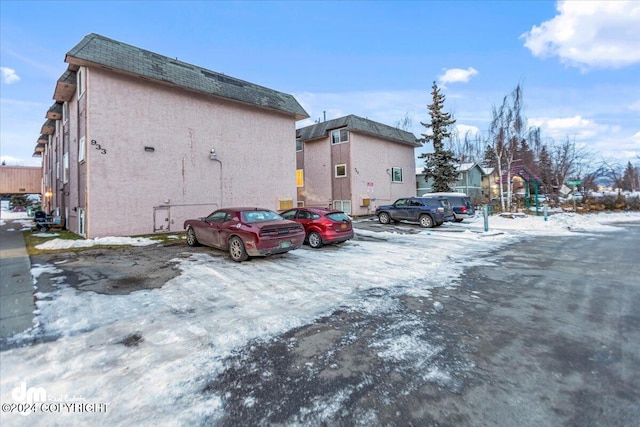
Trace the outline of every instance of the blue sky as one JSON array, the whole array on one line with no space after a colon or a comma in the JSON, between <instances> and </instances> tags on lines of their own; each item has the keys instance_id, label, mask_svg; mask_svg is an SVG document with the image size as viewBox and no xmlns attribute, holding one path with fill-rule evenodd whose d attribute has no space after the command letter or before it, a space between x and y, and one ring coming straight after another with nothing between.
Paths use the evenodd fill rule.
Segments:
<instances>
[{"instance_id":1,"label":"blue sky","mask_svg":"<svg viewBox=\"0 0 640 427\"><path fill-rule=\"evenodd\" d=\"M569 138L601 159L638 163L640 154L640 1L579 2L527 1L498 2L466 1L350 2L291 1L276 2L173 1L91 1L81 2L0 0L0 155L8 164L40 165L32 155L47 109L52 105L55 82L66 69L65 53L91 32L294 95L312 117L297 126L309 125L326 114L327 119L354 114L394 126L407 114L413 121L412 132L418 137L426 130L419 122L429 122L428 109L432 82L436 80L446 96L445 109L453 113L461 133L468 131L486 133L493 108L520 83L524 89L524 114L531 125L541 126L543 139L560 143Z\"/></svg>"}]
</instances>

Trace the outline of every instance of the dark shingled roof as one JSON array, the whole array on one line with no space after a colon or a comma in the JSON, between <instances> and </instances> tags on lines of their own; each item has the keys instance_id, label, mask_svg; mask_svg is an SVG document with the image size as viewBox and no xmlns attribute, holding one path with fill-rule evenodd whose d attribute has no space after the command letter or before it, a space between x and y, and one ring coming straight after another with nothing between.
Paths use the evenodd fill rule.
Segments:
<instances>
[{"instance_id":1,"label":"dark shingled roof","mask_svg":"<svg viewBox=\"0 0 640 427\"><path fill-rule=\"evenodd\" d=\"M213 95L294 115L296 121L309 117L307 113L293 96L244 81L148 51L92 33L84 37L82 41L69 51L66 56L65 61L71 64L80 65L90 63L186 88L200 92Z\"/></svg>"},{"instance_id":2,"label":"dark shingled roof","mask_svg":"<svg viewBox=\"0 0 640 427\"><path fill-rule=\"evenodd\" d=\"M304 142L328 136L329 132L334 129L341 128L345 128L350 131L367 134L415 147L420 147L421 143L417 142L416 138L412 133L367 119L352 115L347 116L308 126L297 130L297 138Z\"/></svg>"}]
</instances>

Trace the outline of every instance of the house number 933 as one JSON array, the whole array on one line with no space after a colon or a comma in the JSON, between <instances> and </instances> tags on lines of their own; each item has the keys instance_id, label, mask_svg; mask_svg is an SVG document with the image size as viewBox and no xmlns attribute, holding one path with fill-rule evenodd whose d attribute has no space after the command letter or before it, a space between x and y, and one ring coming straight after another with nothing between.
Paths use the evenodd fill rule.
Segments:
<instances>
[{"instance_id":1,"label":"house number 933","mask_svg":"<svg viewBox=\"0 0 640 427\"><path fill-rule=\"evenodd\" d=\"M106 154L107 150L104 148L102 148L100 144L98 144L96 140L91 140L91 145L95 146L95 149L100 150L101 154Z\"/></svg>"}]
</instances>

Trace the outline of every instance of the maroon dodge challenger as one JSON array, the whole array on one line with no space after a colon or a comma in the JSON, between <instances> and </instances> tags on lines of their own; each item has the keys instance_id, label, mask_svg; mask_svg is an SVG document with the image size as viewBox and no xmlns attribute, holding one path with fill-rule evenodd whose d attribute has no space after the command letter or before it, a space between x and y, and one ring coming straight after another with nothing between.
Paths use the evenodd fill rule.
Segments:
<instances>
[{"instance_id":1,"label":"maroon dodge challenger","mask_svg":"<svg viewBox=\"0 0 640 427\"><path fill-rule=\"evenodd\" d=\"M305 238L304 228L296 222L283 219L280 215L270 210L253 207L245 207L241 208L226 208L215 211L205 218L187 220L184 224L188 246L206 245L228 251L233 260L239 262L247 260L251 256L263 256L287 252L300 247L303 243Z\"/></svg>"}]
</instances>

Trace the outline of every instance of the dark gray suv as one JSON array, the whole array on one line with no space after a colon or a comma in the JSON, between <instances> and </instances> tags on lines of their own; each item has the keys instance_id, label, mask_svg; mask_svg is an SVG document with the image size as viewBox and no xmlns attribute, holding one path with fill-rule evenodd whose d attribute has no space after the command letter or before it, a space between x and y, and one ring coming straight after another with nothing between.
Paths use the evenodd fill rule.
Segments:
<instances>
[{"instance_id":1,"label":"dark gray suv","mask_svg":"<svg viewBox=\"0 0 640 427\"><path fill-rule=\"evenodd\" d=\"M423 197L439 198L446 197L452 206L455 218L455 222L462 222L466 218L473 218L475 215L475 210L470 198L466 194L451 192L449 193L442 192L438 193L431 193L423 194Z\"/></svg>"},{"instance_id":2,"label":"dark gray suv","mask_svg":"<svg viewBox=\"0 0 640 427\"><path fill-rule=\"evenodd\" d=\"M448 200L445 198L408 197L399 199L392 205L383 205L378 207L375 213L378 217L380 223L387 224L391 222L404 221L417 222L423 227L428 227L440 226L446 221L454 221L454 216L452 208Z\"/></svg>"}]
</instances>

